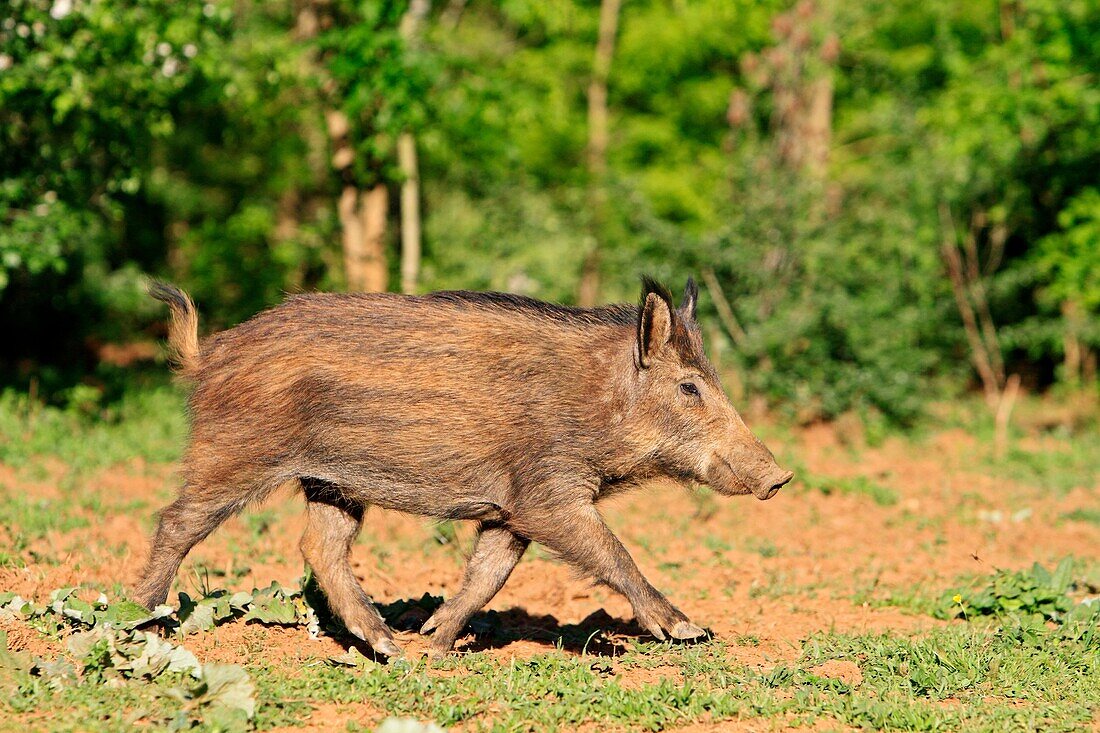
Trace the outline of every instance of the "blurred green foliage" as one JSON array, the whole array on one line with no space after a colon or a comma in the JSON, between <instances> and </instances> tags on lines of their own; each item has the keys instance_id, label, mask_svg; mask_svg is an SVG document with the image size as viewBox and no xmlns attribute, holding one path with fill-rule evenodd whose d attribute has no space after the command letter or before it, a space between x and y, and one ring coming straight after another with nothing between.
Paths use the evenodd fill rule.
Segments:
<instances>
[{"instance_id":1,"label":"blurred green foliage","mask_svg":"<svg viewBox=\"0 0 1100 733\"><path fill-rule=\"evenodd\" d=\"M88 385L79 384L65 392L61 399L67 403L64 408L41 404L27 395L10 389L0 392L0 463L19 469L31 469L40 464L41 456L52 455L65 465L65 471L71 475L90 474L134 458L151 463L178 460L181 440L185 434L184 399L178 390L165 386L129 390L105 407L100 405L101 391Z\"/></svg>"},{"instance_id":2,"label":"blurred green foliage","mask_svg":"<svg viewBox=\"0 0 1100 733\"><path fill-rule=\"evenodd\" d=\"M854 411L907 421L931 398L960 390L970 377L965 340L939 250L946 230L974 245L1009 368L1039 387L1085 375L1100 343L1100 11L1092 0L1038 0L1025 4L902 0L815 6L770 0L638 0L623 6L610 74L609 210L595 227L589 199L587 96L600 11L596 0L430 2L414 38L401 29L410 5L399 0L171 3L165 0L12 0L0 26L0 317L4 325L0 378L22 386L35 379L51 394L98 368L95 345L159 336L163 314L141 294L144 274L178 281L200 302L206 329L226 328L295 290L343 287L337 199L342 186L401 185L394 149L401 132L415 133L420 161L425 246L419 288L505 289L565 302L575 300L584 257L599 237L602 299L633 300L641 271L676 282L709 271L720 292L704 293L703 313L712 353L740 378L734 392L760 395L806 420ZM787 160L791 97L816 79L829 83L827 166L818 175ZM326 114L343 112L355 156L350 168L336 168ZM391 195L388 236L396 274L397 196ZM714 309L727 299L739 333ZM1074 352L1075 375L1059 370Z\"/></svg>"},{"instance_id":3,"label":"blurred green foliage","mask_svg":"<svg viewBox=\"0 0 1100 733\"><path fill-rule=\"evenodd\" d=\"M1073 597L1075 590L1079 595L1089 589L1088 584L1076 581L1083 568L1081 563L1068 556L1062 559L1052 572L1036 562L1030 570L1011 571L999 570L989 579L984 587L952 589L944 594L934 612L938 618L946 619L962 617L969 620L982 616L1008 617L1038 625L1048 621L1058 624L1078 622L1086 629L1091 629L1090 638L1095 632L1100 616L1100 607L1094 598L1083 602Z\"/></svg>"}]
</instances>

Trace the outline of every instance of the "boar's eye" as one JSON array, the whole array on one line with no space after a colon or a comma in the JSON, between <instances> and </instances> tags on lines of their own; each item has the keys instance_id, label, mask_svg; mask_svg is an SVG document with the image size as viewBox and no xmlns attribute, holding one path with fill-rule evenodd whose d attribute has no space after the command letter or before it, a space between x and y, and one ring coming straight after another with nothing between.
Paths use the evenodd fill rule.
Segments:
<instances>
[{"instance_id":1,"label":"boar's eye","mask_svg":"<svg viewBox=\"0 0 1100 733\"><path fill-rule=\"evenodd\" d=\"M690 382L685 382L680 384L680 390L684 395L691 396L699 396L699 391L697 387L694 383Z\"/></svg>"}]
</instances>

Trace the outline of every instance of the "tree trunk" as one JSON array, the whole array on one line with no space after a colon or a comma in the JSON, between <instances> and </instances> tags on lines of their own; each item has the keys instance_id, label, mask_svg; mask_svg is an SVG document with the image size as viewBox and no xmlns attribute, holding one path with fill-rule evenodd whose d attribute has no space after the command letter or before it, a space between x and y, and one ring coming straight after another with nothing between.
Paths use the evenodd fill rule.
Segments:
<instances>
[{"instance_id":1,"label":"tree trunk","mask_svg":"<svg viewBox=\"0 0 1100 733\"><path fill-rule=\"evenodd\" d=\"M448 30L456 30L466 6L466 0L450 0L442 14L441 19L441 25Z\"/></svg>"},{"instance_id":2,"label":"tree trunk","mask_svg":"<svg viewBox=\"0 0 1100 733\"><path fill-rule=\"evenodd\" d=\"M346 283L349 291L382 292L388 288L388 272L384 246L385 223L388 206L388 193L385 185L380 184L365 192L352 185L345 186L338 202L338 210L342 233Z\"/></svg>"},{"instance_id":3,"label":"tree trunk","mask_svg":"<svg viewBox=\"0 0 1100 733\"><path fill-rule=\"evenodd\" d=\"M354 160L354 151L348 139L350 125L345 115L338 110L329 110L326 114L327 129L333 144L332 167L345 181L336 207L341 228L346 288L351 291L381 292L387 290L388 272L385 249L385 234L388 194L384 184L378 184L366 192L352 181L349 169Z\"/></svg>"},{"instance_id":4,"label":"tree trunk","mask_svg":"<svg viewBox=\"0 0 1100 733\"><path fill-rule=\"evenodd\" d=\"M827 167L831 130L833 93L833 83L831 72L812 82L809 92L809 108L804 123L803 139L804 151L804 163L808 171L817 178L824 178Z\"/></svg>"},{"instance_id":5,"label":"tree trunk","mask_svg":"<svg viewBox=\"0 0 1100 733\"><path fill-rule=\"evenodd\" d=\"M1063 350L1062 379L1068 384L1078 387L1091 382L1096 375L1096 360L1091 353L1086 342L1081 340L1081 333L1086 328L1086 318L1082 313L1080 305L1072 300L1062 300L1062 320L1063 324L1062 343Z\"/></svg>"},{"instance_id":6,"label":"tree trunk","mask_svg":"<svg viewBox=\"0 0 1100 733\"><path fill-rule=\"evenodd\" d=\"M419 198L419 177L415 137L411 131L407 130L400 134L397 143L398 162L403 178L400 195L401 221L401 291L408 294L415 293L418 283L421 258L421 228ZM415 46L420 25L431 9L431 0L411 0L408 8L401 20L399 32L406 43L411 47Z\"/></svg>"},{"instance_id":7,"label":"tree trunk","mask_svg":"<svg viewBox=\"0 0 1100 733\"><path fill-rule=\"evenodd\" d=\"M404 179L401 186L401 291L409 295L415 293L417 289L421 257L421 230L419 200L419 181L415 139L412 134L405 132L399 137L397 148L399 163Z\"/></svg>"},{"instance_id":8,"label":"tree trunk","mask_svg":"<svg viewBox=\"0 0 1100 733\"><path fill-rule=\"evenodd\" d=\"M584 307L591 307L598 302L600 283L600 249L606 226L607 216L607 152L609 140L608 83L617 30L621 0L602 0L601 4L597 44L594 56L592 77L588 90L588 129L589 134L587 156L590 181L590 199L593 242L583 264L578 291L578 303Z\"/></svg>"},{"instance_id":9,"label":"tree trunk","mask_svg":"<svg viewBox=\"0 0 1100 733\"><path fill-rule=\"evenodd\" d=\"M1001 41L1005 42L1011 39L1015 32L1017 9L1017 3L1013 0L1000 0L998 3L998 12L1000 24L1000 29Z\"/></svg>"}]
</instances>

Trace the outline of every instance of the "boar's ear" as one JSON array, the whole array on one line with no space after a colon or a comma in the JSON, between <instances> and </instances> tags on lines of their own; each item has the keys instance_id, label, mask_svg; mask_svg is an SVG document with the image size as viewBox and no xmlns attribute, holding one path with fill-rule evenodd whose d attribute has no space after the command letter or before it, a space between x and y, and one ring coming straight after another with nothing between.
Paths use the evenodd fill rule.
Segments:
<instances>
[{"instance_id":1,"label":"boar's ear","mask_svg":"<svg viewBox=\"0 0 1100 733\"><path fill-rule=\"evenodd\" d=\"M688 319L692 321L696 320L698 293L698 289L694 279L689 277L686 284L683 299L681 303L680 310Z\"/></svg>"},{"instance_id":2,"label":"boar's ear","mask_svg":"<svg viewBox=\"0 0 1100 733\"><path fill-rule=\"evenodd\" d=\"M651 365L653 355L668 343L672 337L675 317L671 294L667 289L649 278L643 278L643 299L638 322L638 342L637 347L639 367L646 368Z\"/></svg>"}]
</instances>

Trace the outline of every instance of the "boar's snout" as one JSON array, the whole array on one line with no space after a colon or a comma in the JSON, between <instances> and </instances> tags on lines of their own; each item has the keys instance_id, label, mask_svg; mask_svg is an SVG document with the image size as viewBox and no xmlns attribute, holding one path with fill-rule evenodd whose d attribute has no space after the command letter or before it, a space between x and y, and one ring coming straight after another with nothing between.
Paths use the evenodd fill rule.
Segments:
<instances>
[{"instance_id":1,"label":"boar's snout","mask_svg":"<svg viewBox=\"0 0 1100 733\"><path fill-rule=\"evenodd\" d=\"M767 480L758 488L753 490L754 495L761 500L766 500L771 498L785 485L790 482L794 475L792 471L784 471L777 466L778 475L772 477Z\"/></svg>"},{"instance_id":2,"label":"boar's snout","mask_svg":"<svg viewBox=\"0 0 1100 733\"><path fill-rule=\"evenodd\" d=\"M754 463L732 461L716 456L705 482L719 492L727 495L752 494L761 500L770 499L785 485L793 479L793 472L782 469L774 461L769 452L766 456L767 460Z\"/></svg>"},{"instance_id":3,"label":"boar's snout","mask_svg":"<svg viewBox=\"0 0 1100 733\"><path fill-rule=\"evenodd\" d=\"M732 444L715 453L710 463L705 482L720 493L729 495L752 494L761 500L770 499L793 478L794 473L780 467L769 449L742 426L742 430L738 431Z\"/></svg>"}]
</instances>

